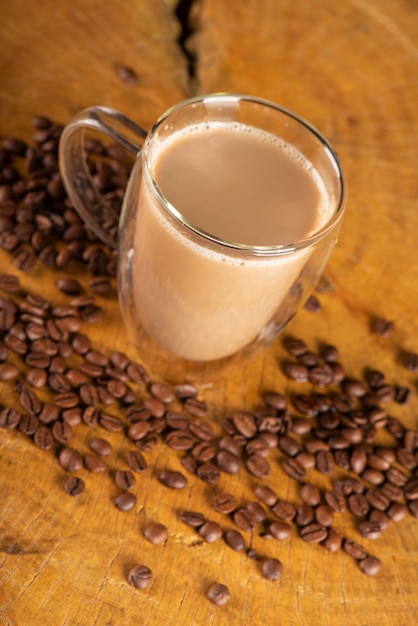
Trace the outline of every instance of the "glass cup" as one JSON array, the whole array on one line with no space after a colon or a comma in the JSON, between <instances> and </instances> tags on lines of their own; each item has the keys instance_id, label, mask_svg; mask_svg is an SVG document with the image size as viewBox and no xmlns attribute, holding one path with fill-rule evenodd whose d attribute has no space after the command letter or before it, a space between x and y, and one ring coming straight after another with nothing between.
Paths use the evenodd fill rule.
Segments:
<instances>
[{"instance_id":1,"label":"glass cup","mask_svg":"<svg viewBox=\"0 0 418 626\"><path fill-rule=\"evenodd\" d=\"M238 365L260 348L270 343L283 329L308 298L322 273L337 239L346 204L346 186L338 158L326 139L312 126L295 114L269 101L245 95L213 94L189 99L168 110L148 132L115 110L96 106L82 111L64 129L60 144L60 165L63 181L73 205L92 230L106 243L117 248L118 270L118 291L121 313L141 359L153 373L166 379L200 382L219 376L227 368ZM299 162L315 174L324 210L315 227L298 241L269 241L267 245L223 237L206 229L197 218L191 219L162 192L158 163L161 156L178 139L196 131L231 132L231 128L238 134L253 132L289 149ZM119 216L95 186L87 164L85 146L87 129L99 131L134 155L135 160ZM296 207L303 219L305 199L302 194ZM191 182L186 174L181 186L183 194L188 191ZM270 197L271 203L280 202L280 197ZM213 185L216 191L217 179L214 175Z\"/></svg>"}]
</instances>

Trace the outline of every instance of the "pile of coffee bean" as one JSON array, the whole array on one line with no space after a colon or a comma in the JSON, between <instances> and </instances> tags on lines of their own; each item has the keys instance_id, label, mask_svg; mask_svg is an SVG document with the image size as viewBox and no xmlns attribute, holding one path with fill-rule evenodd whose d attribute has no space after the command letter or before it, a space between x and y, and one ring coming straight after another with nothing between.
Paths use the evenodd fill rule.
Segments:
<instances>
[{"instance_id":1,"label":"pile of coffee bean","mask_svg":"<svg viewBox=\"0 0 418 626\"><path fill-rule=\"evenodd\" d=\"M352 515L361 537L377 540L390 524L409 516L418 517L418 431L403 426L401 420L390 415L389 406L408 404L413 390L388 382L384 373L370 368L360 380L347 375L336 346L322 344L317 351L311 350L301 338L284 337L288 358L280 365L285 375L304 390L289 396L276 391L265 392L260 408L237 410L221 422L221 436L197 386L186 383L173 386L151 379L145 368L118 351L106 354L94 346L83 326L102 322L103 310L96 303L95 294L115 297L114 282L116 257L80 220L66 195L58 172L57 147L62 128L44 117L35 117L34 148L15 138L4 140L0 153L0 246L14 257L17 271L30 272L38 261L60 273L56 284L62 299L54 303L22 289L18 274L0 274L0 381L9 387L14 406L0 406L0 425L4 430L17 429L42 450L53 451L66 477L63 488L71 496L81 496L89 485L76 475L82 467L91 473L110 473L119 491L113 504L124 513L136 508L136 475L148 470L147 452L162 444L180 454L184 473L165 467L156 478L168 489L187 489L188 475L215 487L223 474L236 475L245 472L261 481L254 491L254 500L239 502L233 494L218 491L206 512L183 511L179 518L194 530L203 543L215 543L222 539L228 547L255 560L264 579L278 581L283 571L279 559L255 552L250 542L254 533L267 540L285 541L297 535L307 544L318 544L332 552L343 549L368 576L378 573L381 561L349 537L344 537L334 525L340 515ZM108 228L114 229L129 170L117 146L106 147L92 139L88 144L93 180L110 205ZM299 484L299 498L293 502L280 497L267 483L273 465ZM100 432L120 433L131 446L121 467L111 471L107 460L115 451ZM166 542L170 532L162 522L154 521L144 529L144 536L152 545ZM131 585L145 590L153 575L147 565L136 565L127 576ZM228 588L218 581L207 592L208 599L222 606L232 597ZM82 454L74 445L76 428L91 430L90 453ZM385 338L394 334L394 323L384 319L374 321L371 330ZM64 273L76 263L80 274L88 270L90 293L86 293L78 280ZM403 358L405 369L418 372L418 354L404 351ZM327 477L330 487L321 490L315 485L315 473ZM225 528L209 517L212 510L225 516ZM377 442L384 431L392 443L384 446ZM308 308L317 312L320 303L316 297Z\"/></svg>"}]
</instances>

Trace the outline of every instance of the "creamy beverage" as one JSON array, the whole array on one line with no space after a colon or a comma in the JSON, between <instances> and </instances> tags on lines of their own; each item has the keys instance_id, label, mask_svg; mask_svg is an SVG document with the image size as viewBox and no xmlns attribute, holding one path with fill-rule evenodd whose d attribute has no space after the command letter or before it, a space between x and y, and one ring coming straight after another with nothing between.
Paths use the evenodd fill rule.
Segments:
<instances>
[{"instance_id":1,"label":"creamy beverage","mask_svg":"<svg viewBox=\"0 0 418 626\"><path fill-rule=\"evenodd\" d=\"M154 183L160 193L179 215L174 217L164 208L151 187L147 174L143 174L133 241L132 276L133 304L142 326L163 347L180 357L198 361L217 359L233 354L264 333L312 254L312 247L277 255L249 254L245 246L289 246L310 236L327 223L332 213L332 203L321 177L313 166L297 149L271 134L239 123L208 122L187 126L154 143L148 157ZM175 223L178 219L211 238L200 237ZM221 246L214 244L210 238L239 245Z\"/></svg>"}]
</instances>

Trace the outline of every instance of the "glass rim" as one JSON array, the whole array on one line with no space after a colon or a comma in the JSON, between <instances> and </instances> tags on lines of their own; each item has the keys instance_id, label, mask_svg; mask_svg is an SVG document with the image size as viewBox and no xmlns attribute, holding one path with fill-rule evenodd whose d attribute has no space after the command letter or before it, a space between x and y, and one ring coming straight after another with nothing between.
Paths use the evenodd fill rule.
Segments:
<instances>
[{"instance_id":1,"label":"glass rim","mask_svg":"<svg viewBox=\"0 0 418 626\"><path fill-rule=\"evenodd\" d=\"M160 205L178 222L189 230L205 240L222 247L259 256L276 256L293 252L307 248L320 241L333 231L342 218L346 206L347 187L344 173L337 154L323 134L310 123L302 117L290 110L269 100L245 94L220 92L188 98L171 107L154 123L149 132L145 143L139 154L145 153L143 166L151 184L151 188ZM254 245L225 240L198 227L185 217L166 197L161 190L156 180L149 162L147 150L152 139L158 130L173 114L182 109L193 104L209 102L239 102L242 101L257 104L282 114L292 119L318 139L323 146L336 175L340 192L331 216L324 225L307 237L298 241L274 245Z\"/></svg>"}]
</instances>

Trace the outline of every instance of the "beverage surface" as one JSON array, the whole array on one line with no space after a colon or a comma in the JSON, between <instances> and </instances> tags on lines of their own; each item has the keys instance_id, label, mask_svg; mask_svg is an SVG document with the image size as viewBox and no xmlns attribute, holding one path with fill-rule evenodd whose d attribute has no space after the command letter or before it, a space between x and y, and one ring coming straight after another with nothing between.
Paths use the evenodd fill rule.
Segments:
<instances>
[{"instance_id":1,"label":"beverage surface","mask_svg":"<svg viewBox=\"0 0 418 626\"><path fill-rule=\"evenodd\" d=\"M163 142L152 157L155 180L162 193L174 208L191 224L219 239L230 242L248 245L269 246L290 244L304 239L315 231L326 222L327 206L327 195L320 177L308 161L294 148L266 132L240 124L217 123L196 125L175 133Z\"/></svg>"}]
</instances>

